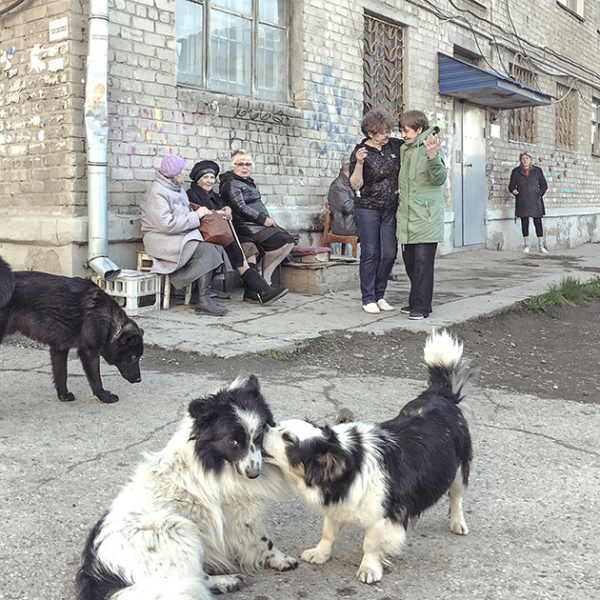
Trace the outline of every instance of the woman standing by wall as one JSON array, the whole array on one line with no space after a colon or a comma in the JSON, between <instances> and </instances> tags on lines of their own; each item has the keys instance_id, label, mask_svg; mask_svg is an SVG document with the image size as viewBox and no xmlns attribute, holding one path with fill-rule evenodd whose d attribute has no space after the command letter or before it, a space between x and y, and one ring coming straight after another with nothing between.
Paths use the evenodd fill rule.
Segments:
<instances>
[{"instance_id":1,"label":"woman standing by wall","mask_svg":"<svg viewBox=\"0 0 600 600\"><path fill-rule=\"evenodd\" d=\"M397 254L396 223L396 212L398 204L398 177L401 140L391 137L391 132L396 123L391 114L381 108L367 112L362 121L361 129L365 137L355 148L351 156L350 171L350 183L357 193L354 203L356 220L361 247L359 272L363 310L370 314L395 310L384 298L388 280Z\"/></svg>"},{"instance_id":2,"label":"woman standing by wall","mask_svg":"<svg viewBox=\"0 0 600 600\"><path fill-rule=\"evenodd\" d=\"M545 209L543 198L548 186L542 171L539 167L532 166L532 157L526 153L521 153L519 159L521 165L512 171L508 189L515 195L515 216L521 218L522 232L524 240L523 252L528 253L530 249L528 241L529 231L529 218L532 216L538 239L539 252L543 254L549 254L543 243L543 235L542 218L545 214Z\"/></svg>"},{"instance_id":3,"label":"woman standing by wall","mask_svg":"<svg viewBox=\"0 0 600 600\"><path fill-rule=\"evenodd\" d=\"M441 144L436 137L440 127L434 126L430 127L426 115L420 111L408 111L399 119L399 125L404 141L400 154L401 160L399 179L398 236L398 241L402 246L402 253L406 271L411 283L408 306L402 308L401 312L408 313L410 319L417 320L427 318L432 310L432 301L434 282L434 262L438 243L443 242L444 236L444 206L442 186L447 176Z\"/></svg>"}]
</instances>

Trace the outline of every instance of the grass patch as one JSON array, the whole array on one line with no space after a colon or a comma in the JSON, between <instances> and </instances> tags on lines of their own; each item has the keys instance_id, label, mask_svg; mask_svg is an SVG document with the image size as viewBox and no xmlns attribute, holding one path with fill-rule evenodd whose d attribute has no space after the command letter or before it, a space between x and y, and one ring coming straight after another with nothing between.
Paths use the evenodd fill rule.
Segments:
<instances>
[{"instance_id":1,"label":"grass patch","mask_svg":"<svg viewBox=\"0 0 600 600\"><path fill-rule=\"evenodd\" d=\"M557 308L566 304L581 305L586 303L593 299L600 297L600 276L596 276L586 283L582 283L577 279L570 277L563 279L559 285L553 286L544 294L531 297L521 303L525 310L549 312Z\"/></svg>"},{"instance_id":2,"label":"grass patch","mask_svg":"<svg viewBox=\"0 0 600 600\"><path fill-rule=\"evenodd\" d=\"M277 360L287 360L288 356L284 353L274 350L265 350L257 353L261 355Z\"/></svg>"}]
</instances>

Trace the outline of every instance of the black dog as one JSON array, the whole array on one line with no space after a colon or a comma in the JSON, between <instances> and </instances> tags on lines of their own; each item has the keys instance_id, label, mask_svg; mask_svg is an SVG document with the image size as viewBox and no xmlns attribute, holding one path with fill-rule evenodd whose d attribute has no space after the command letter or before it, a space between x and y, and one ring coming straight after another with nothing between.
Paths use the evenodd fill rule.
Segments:
<instances>
[{"instance_id":1,"label":"black dog","mask_svg":"<svg viewBox=\"0 0 600 600\"><path fill-rule=\"evenodd\" d=\"M143 352L143 332L115 301L91 281L80 278L71 278L32 271L12 272L6 262L0 258L0 343L5 335L18 332L36 341L49 345L55 386L60 401L71 401L76 398L67 390L67 363L68 353L71 348L76 348L92 391L99 400L106 403L118 402L119 397L103 388L100 373L100 355L108 364L116 366L123 377L131 383L141 382L139 360Z\"/></svg>"}]
</instances>

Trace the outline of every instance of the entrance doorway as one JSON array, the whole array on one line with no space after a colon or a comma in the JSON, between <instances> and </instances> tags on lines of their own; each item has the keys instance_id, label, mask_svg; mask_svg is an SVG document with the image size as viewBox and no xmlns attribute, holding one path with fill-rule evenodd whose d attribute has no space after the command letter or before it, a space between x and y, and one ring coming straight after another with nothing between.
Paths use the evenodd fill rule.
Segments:
<instances>
[{"instance_id":1,"label":"entrance doorway","mask_svg":"<svg viewBox=\"0 0 600 600\"><path fill-rule=\"evenodd\" d=\"M461 102L456 102L454 109L455 150L452 159L452 181L453 209L455 217L453 243L455 247L459 247L485 244L485 220L486 186L485 172L486 168L485 153L485 111L481 108Z\"/></svg>"}]
</instances>

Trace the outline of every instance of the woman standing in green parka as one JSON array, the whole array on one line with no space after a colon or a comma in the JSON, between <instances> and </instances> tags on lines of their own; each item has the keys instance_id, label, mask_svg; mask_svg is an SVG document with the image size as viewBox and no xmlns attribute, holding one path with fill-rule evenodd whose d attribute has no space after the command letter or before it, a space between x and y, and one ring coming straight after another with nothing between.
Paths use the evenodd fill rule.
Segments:
<instances>
[{"instance_id":1,"label":"woman standing in green parka","mask_svg":"<svg viewBox=\"0 0 600 600\"><path fill-rule=\"evenodd\" d=\"M442 186L447 176L441 144L436 137L440 127L434 126L430 127L426 115L420 111L408 111L400 117L399 126L404 142L400 150L399 195L399 204L397 214L397 238L402 247L403 260L411 285L408 306L401 308L401 312L409 315L409 319L417 320L427 318L431 312L434 280L434 263L437 246L444 238L444 206Z\"/></svg>"}]
</instances>

